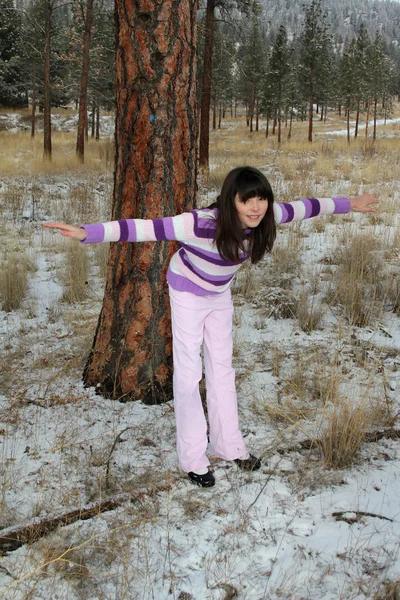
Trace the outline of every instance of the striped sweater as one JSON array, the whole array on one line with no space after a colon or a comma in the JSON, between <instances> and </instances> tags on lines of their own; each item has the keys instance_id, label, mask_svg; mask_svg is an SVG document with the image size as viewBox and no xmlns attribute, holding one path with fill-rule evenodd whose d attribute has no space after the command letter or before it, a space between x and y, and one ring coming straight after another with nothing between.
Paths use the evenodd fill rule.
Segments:
<instances>
[{"instance_id":1,"label":"striped sweater","mask_svg":"<svg viewBox=\"0 0 400 600\"><path fill-rule=\"evenodd\" d=\"M198 209L172 217L161 218L152 220L134 219L121 220L98 224L82 225L88 235L83 243L110 242L134 242L172 240L180 242L181 248L173 255L168 269L167 278L169 285L176 290L190 292L196 295L212 295L221 293L228 289L236 272L248 257L246 253L240 253L241 264L237 264L224 259L219 255L214 239L216 225L217 209ZM293 221L311 218L320 215L349 213L351 204L347 198L329 198L317 199L313 198L289 203L274 203L274 212L277 225Z\"/></svg>"}]
</instances>

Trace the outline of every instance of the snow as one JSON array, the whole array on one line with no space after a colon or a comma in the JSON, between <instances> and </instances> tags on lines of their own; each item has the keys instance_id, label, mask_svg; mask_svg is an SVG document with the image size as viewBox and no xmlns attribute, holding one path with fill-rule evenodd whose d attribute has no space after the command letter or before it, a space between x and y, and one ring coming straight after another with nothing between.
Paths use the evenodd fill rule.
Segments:
<instances>
[{"instance_id":1,"label":"snow","mask_svg":"<svg viewBox=\"0 0 400 600\"><path fill-rule=\"evenodd\" d=\"M347 136L347 129L340 129L340 130L320 132L315 132L319 135L328 135L343 136ZM396 118L394 119L377 119L376 124L378 126L395 124L400 122L400 118ZM360 123L358 129L359 131L363 131L366 127L365 123ZM398 137L398 134L385 135L384 133L384 137ZM373 120L370 120L369 125L372 132L373 124ZM350 135L354 137L354 129L350 129ZM355 121L351 121L350 124L355 128Z\"/></svg>"},{"instance_id":2,"label":"snow","mask_svg":"<svg viewBox=\"0 0 400 600\"><path fill-rule=\"evenodd\" d=\"M5 242L27 238L37 266L30 276L29 297L20 309L10 313L0 312L0 340L5 363L0 398L1 522L4 529L81 507L112 494L143 492L140 498L91 519L61 527L35 542L0 557L0 596L9 599L85 599L116 598L165 600L172 599L218 600L236 597L248 600L372 600L385 582L400 579L400 453L399 440L386 438L364 444L351 467L335 471L325 468L317 449L304 450L299 443L311 436L317 438L331 407L319 407L310 401L315 419L291 424L270 421L265 407L277 402L278 386L273 359L273 350L284 353L280 369L290 374L299 357L309 357L311 351L337 352L338 367L349 370L340 387L345 397L390 403L398 413L400 378L400 318L387 312L377 326L361 329L340 325L342 332L337 334L338 313L330 311L324 316L324 329L305 335L294 319L275 319L262 308L270 290L261 275L269 263L255 267L253 278L260 278L260 293L248 301L239 292L241 274L235 292L236 316L234 336L239 352L235 354L241 427L250 451L262 457L263 465L259 472L243 473L232 464L210 456L217 483L214 488L204 490L193 487L177 466L173 402L157 406L109 401L84 388L80 378L101 306L103 282L98 279L93 247L88 249L92 266L90 296L76 307L60 302L63 291L59 276L64 267L65 246L57 245L57 234L41 231L40 222L65 209L58 200L38 209L37 221L32 220L28 207L22 212L28 222L8 226L0 233ZM323 233L315 233L312 222L301 226L304 237L303 261L320 269L319 261L334 247L336 225L329 221ZM382 372L371 376L352 359L351 335L371 348L371 360L381 362ZM65 199L77 181L59 179L45 185L58 187ZM94 210L104 218L108 199L98 188ZM318 365L310 362L305 375L310 384ZM376 225L371 228L378 235L389 232L386 225ZM285 244L292 230L282 228L279 236ZM369 229L362 217L354 220L355 227ZM148 497L145 491L162 485L164 489ZM344 512L346 520L335 520L334 512ZM5 376L9 369L15 376L11 384ZM124 430L123 435L111 454L115 439ZM110 465L110 476L106 477L107 460ZM392 223L394 233L399 222Z\"/></svg>"}]
</instances>

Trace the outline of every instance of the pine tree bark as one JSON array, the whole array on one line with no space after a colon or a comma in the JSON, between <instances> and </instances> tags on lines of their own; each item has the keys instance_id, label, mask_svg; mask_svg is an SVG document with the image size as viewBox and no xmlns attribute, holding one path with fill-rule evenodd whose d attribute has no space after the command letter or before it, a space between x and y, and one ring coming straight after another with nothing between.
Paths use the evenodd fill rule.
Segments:
<instances>
[{"instance_id":1,"label":"pine tree bark","mask_svg":"<svg viewBox=\"0 0 400 600\"><path fill-rule=\"evenodd\" d=\"M43 155L45 160L51 160L52 156L51 122L51 110L50 87L50 63L51 41L52 15L53 6L51 0L46 0L45 7L45 35L44 58L44 88L43 93L44 143L44 148Z\"/></svg>"},{"instance_id":2,"label":"pine tree bark","mask_svg":"<svg viewBox=\"0 0 400 600\"><path fill-rule=\"evenodd\" d=\"M204 49L203 72L201 98L200 121L199 161L199 166L201 170L208 172L209 164L209 126L211 99L212 65L212 58L214 34L215 10L216 0L207 0L204 39Z\"/></svg>"},{"instance_id":3,"label":"pine tree bark","mask_svg":"<svg viewBox=\"0 0 400 600\"><path fill-rule=\"evenodd\" d=\"M116 39L116 152L112 219L140 218L151 219L177 214L192 209L196 192L196 153L197 131L196 108L196 22L197 0L166 0L157 3L150 0L115 0ZM166 273L169 260L176 249L175 243L146 242L137 244L115 243L111 245L104 300L92 349L83 376L86 385L94 386L104 396L125 401L139 399L146 403L158 403L172 398L172 343Z\"/></svg>"},{"instance_id":4,"label":"pine tree bark","mask_svg":"<svg viewBox=\"0 0 400 600\"><path fill-rule=\"evenodd\" d=\"M90 58L90 41L93 22L93 0L87 0L86 7L85 23L83 36L82 55L82 66L80 88L78 125L76 151L77 156L80 162L84 163L84 154L85 136L87 140L88 123L87 122L87 91L89 74Z\"/></svg>"}]
</instances>

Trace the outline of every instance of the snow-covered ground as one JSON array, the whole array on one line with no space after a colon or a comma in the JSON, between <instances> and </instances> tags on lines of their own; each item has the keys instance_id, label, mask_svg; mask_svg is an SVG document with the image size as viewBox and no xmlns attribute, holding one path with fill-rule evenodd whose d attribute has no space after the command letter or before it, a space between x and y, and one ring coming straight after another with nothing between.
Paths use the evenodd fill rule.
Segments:
<instances>
[{"instance_id":1,"label":"snow-covered ground","mask_svg":"<svg viewBox=\"0 0 400 600\"><path fill-rule=\"evenodd\" d=\"M2 201L3 221L0 233L4 249L25 250L37 266L30 274L28 296L20 309L7 313L0 311L1 368L0 379L1 524L0 539L17 526L35 522L120 495L124 500L118 508L55 530L0 557L0 596L9 599L55 599L226 600L233 598L252 600L372 600L385 583L400 580L400 444L388 434L378 441L364 442L351 465L336 471L326 468L319 450L301 442L320 438L334 406L311 397L314 381L325 367L340 375L340 396L356 404L380 405L394 416L394 430L400 403L400 317L388 310L367 328L350 327L341 316L340 307L325 307L322 329L306 334L294 318L274 318L276 294L283 292L274 278L270 257L249 272L244 268L235 283L235 363L242 430L251 451L264 459L261 471L248 474L238 471L235 465L210 457L217 482L213 489L194 488L177 466L173 403L147 407L138 402L125 404L103 399L81 385L80 375L91 344L101 304L103 282L99 276L99 260L95 247L87 247L91 266L87 298L74 306L62 301L67 242L39 225L43 221L81 214L81 208L67 205L76 181L71 177L37 178L44 197L37 204L36 219L13 220L13 213ZM313 222L279 229L279 247L282 253L294 243L305 270L288 276L295 279L294 290L328 285L330 275L322 270L330 262L338 241L355 232L370 232L378 238L398 236L399 218L393 214L388 221L371 222L365 217L330 217L320 230ZM92 218L106 218L111 175L78 183L90 186L96 201L90 210ZM293 403L293 418L273 418L270 407L286 409L287 395ZM299 382L311 391L309 400L296 398L293 389ZM391 256L395 276L399 278L399 256ZM22 209L29 218L29 187ZM0 192L3 198L11 182L5 181ZM282 192L286 182L277 183ZM305 410L302 418L295 408Z\"/></svg>"}]
</instances>

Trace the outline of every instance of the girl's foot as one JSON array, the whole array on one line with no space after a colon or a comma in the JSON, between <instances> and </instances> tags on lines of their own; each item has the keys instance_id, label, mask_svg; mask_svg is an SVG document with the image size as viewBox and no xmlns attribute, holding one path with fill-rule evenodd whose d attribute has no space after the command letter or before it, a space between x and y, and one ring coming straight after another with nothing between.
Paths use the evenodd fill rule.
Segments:
<instances>
[{"instance_id":1,"label":"girl's foot","mask_svg":"<svg viewBox=\"0 0 400 600\"><path fill-rule=\"evenodd\" d=\"M215 484L215 480L214 476L212 472L207 470L206 474L201 474L194 472L187 472L188 477L192 483L194 483L200 487L213 487Z\"/></svg>"},{"instance_id":2,"label":"girl's foot","mask_svg":"<svg viewBox=\"0 0 400 600\"><path fill-rule=\"evenodd\" d=\"M246 458L239 459L239 458L234 460L234 461L242 471L254 471L260 469L261 465L261 460L253 455L249 454L250 455Z\"/></svg>"}]
</instances>

